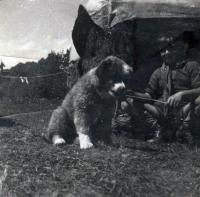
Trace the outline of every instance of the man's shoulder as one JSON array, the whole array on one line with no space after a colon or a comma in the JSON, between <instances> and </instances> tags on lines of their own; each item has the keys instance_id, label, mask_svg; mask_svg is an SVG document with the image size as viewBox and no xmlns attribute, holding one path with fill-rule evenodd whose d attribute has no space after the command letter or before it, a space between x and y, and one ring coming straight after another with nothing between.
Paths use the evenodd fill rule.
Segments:
<instances>
[{"instance_id":1,"label":"man's shoulder","mask_svg":"<svg viewBox=\"0 0 200 197\"><path fill-rule=\"evenodd\" d=\"M199 69L200 67L200 66L199 62L190 60L191 61L187 61L185 65L187 67L191 68L195 68L195 67Z\"/></svg>"},{"instance_id":2,"label":"man's shoulder","mask_svg":"<svg viewBox=\"0 0 200 197\"><path fill-rule=\"evenodd\" d=\"M196 61L187 61L185 64L185 65L182 69L191 74L192 73L198 72L199 74L200 68L200 64Z\"/></svg>"},{"instance_id":3,"label":"man's shoulder","mask_svg":"<svg viewBox=\"0 0 200 197\"><path fill-rule=\"evenodd\" d=\"M160 73L162 68L160 67L156 68L153 72L154 73Z\"/></svg>"},{"instance_id":4,"label":"man's shoulder","mask_svg":"<svg viewBox=\"0 0 200 197\"><path fill-rule=\"evenodd\" d=\"M156 79L154 78L160 78L161 72L161 68L159 67L160 68L156 68L151 75L151 79L152 78Z\"/></svg>"}]
</instances>

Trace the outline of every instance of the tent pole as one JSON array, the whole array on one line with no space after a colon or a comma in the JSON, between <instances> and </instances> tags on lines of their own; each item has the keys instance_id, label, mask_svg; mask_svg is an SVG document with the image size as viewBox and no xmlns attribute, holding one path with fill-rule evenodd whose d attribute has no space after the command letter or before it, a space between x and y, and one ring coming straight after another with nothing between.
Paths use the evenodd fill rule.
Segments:
<instances>
[{"instance_id":1,"label":"tent pole","mask_svg":"<svg viewBox=\"0 0 200 197\"><path fill-rule=\"evenodd\" d=\"M110 27L111 20L112 6L112 0L108 0L108 22L107 26Z\"/></svg>"}]
</instances>

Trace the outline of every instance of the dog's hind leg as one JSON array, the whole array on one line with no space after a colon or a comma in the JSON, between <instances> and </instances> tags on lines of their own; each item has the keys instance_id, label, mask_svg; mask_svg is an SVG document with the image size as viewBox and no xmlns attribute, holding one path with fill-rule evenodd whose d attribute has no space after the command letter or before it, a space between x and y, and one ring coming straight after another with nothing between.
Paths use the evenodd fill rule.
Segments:
<instances>
[{"instance_id":1,"label":"dog's hind leg","mask_svg":"<svg viewBox=\"0 0 200 197\"><path fill-rule=\"evenodd\" d=\"M67 143L66 142L64 138L62 136L58 135L54 135L52 138L52 143L55 145L59 145Z\"/></svg>"},{"instance_id":2,"label":"dog's hind leg","mask_svg":"<svg viewBox=\"0 0 200 197\"><path fill-rule=\"evenodd\" d=\"M48 138L53 144L57 145L66 143L66 141L65 139L68 133L72 132L68 130L70 130L69 126L68 128L69 121L70 123L69 119L66 109L65 111L62 107L58 107L52 114L48 127Z\"/></svg>"}]
</instances>

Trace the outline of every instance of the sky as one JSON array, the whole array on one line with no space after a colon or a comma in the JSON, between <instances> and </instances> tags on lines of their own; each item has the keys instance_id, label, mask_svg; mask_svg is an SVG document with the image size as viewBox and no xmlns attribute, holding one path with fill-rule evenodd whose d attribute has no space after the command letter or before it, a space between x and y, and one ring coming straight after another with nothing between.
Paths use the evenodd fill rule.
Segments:
<instances>
[{"instance_id":1,"label":"sky","mask_svg":"<svg viewBox=\"0 0 200 197\"><path fill-rule=\"evenodd\" d=\"M78 7L80 3L83 4L87 1L85 0L0 0L0 62L1 60L6 64L6 68L10 68L20 62L33 61L37 61L42 57L46 57L48 53L52 50L59 52L68 48L72 44L71 35L72 30L77 14Z\"/></svg>"},{"instance_id":2,"label":"sky","mask_svg":"<svg viewBox=\"0 0 200 197\"><path fill-rule=\"evenodd\" d=\"M42 57L46 57L51 50L58 52L65 50L72 45L71 34L75 19L77 15L78 7L81 4L85 4L87 0L0 0L0 62L2 59L8 69L20 62L33 61L37 61ZM125 0L123 1L148 2L154 2L156 1L172 3L189 3L190 6L200 1L198 0L129 0ZM96 9L99 5L101 8L101 3L106 0L89 0L86 9L91 10Z\"/></svg>"}]
</instances>

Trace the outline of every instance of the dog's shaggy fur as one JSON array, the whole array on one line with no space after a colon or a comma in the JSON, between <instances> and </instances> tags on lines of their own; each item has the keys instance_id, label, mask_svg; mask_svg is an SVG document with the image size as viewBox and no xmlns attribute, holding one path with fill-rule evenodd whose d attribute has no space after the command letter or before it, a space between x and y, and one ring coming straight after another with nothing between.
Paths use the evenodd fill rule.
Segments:
<instances>
[{"instance_id":1,"label":"dog's shaggy fur","mask_svg":"<svg viewBox=\"0 0 200 197\"><path fill-rule=\"evenodd\" d=\"M73 139L77 136L79 137L80 147L82 149L90 148L97 139L101 139L108 142L110 139L111 126L111 122L115 106L116 98L122 94L125 88L125 79L131 75L133 70L125 62L118 58L113 56L110 56L105 59L96 67L92 69L81 78L77 82L66 96L61 106L56 109L53 113L50 120L48 128L48 137L53 144L62 144Z\"/></svg>"}]
</instances>

